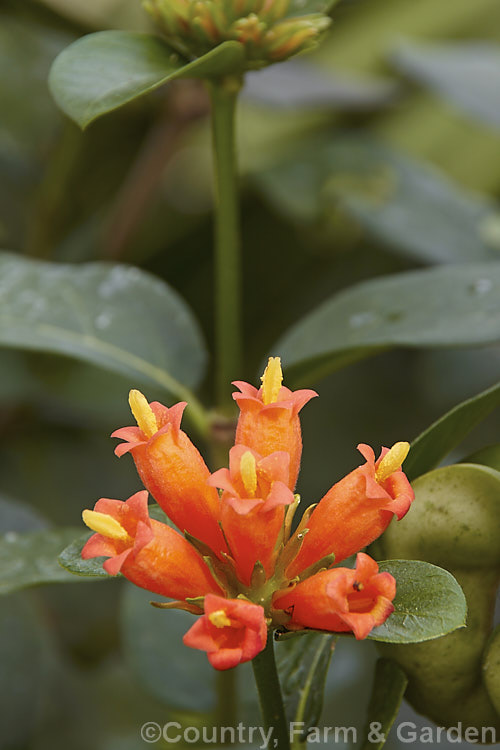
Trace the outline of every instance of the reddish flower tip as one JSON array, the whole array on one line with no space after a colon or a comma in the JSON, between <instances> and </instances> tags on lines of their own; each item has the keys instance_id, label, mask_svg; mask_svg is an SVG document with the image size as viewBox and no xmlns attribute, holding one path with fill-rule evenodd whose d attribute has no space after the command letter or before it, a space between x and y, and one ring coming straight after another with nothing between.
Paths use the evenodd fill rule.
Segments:
<instances>
[{"instance_id":1,"label":"reddish flower tip","mask_svg":"<svg viewBox=\"0 0 500 750\"><path fill-rule=\"evenodd\" d=\"M242 444L254 450L262 456L267 456L272 453L283 451L290 454L290 465L287 483L290 489L294 489L299 471L302 448L301 429L298 415L303 406L312 398L318 395L314 390L300 390L293 392L282 385L282 372L279 357L270 358L262 378L262 387L258 389L243 381L234 381L234 385L240 390L232 395L241 410L236 431L236 444Z\"/></svg>"},{"instance_id":2,"label":"reddish flower tip","mask_svg":"<svg viewBox=\"0 0 500 750\"><path fill-rule=\"evenodd\" d=\"M369 445L361 444L357 447L367 462L352 471L331 487L314 510L307 524L309 530L298 554L287 569L287 573L291 579L332 552L338 563L370 544L383 533L395 515L399 520L406 514L414 498L414 493L406 476L399 465L407 443L397 443L391 450L383 448L379 459L375 462L375 453Z\"/></svg>"},{"instance_id":3,"label":"reddish flower tip","mask_svg":"<svg viewBox=\"0 0 500 750\"><path fill-rule=\"evenodd\" d=\"M144 490L134 494L128 500L123 501L107 498L101 498L96 504L93 511L85 510L82 515L85 524L92 530L96 532L87 542L83 548L81 554L83 559L88 559L103 556L110 558L103 565L104 569L111 575L117 575L130 555L136 555L146 546L150 543L154 536L148 509L148 492Z\"/></svg>"},{"instance_id":4,"label":"reddish flower tip","mask_svg":"<svg viewBox=\"0 0 500 750\"><path fill-rule=\"evenodd\" d=\"M208 594L205 598L205 614L199 618L185 635L183 639L184 644L190 647L205 651L212 666L219 670L225 670L252 659L265 648L267 637L267 628L263 607L242 599L225 599L216 595Z\"/></svg>"},{"instance_id":5,"label":"reddish flower tip","mask_svg":"<svg viewBox=\"0 0 500 750\"><path fill-rule=\"evenodd\" d=\"M223 489L222 502L230 504L239 515L246 515L254 510L265 513L283 505L289 505L294 499L293 493L287 485L289 471L290 457L288 453L282 451L271 454L263 458L258 453L243 445L236 445L230 449L230 469L220 469L212 474L208 481L208 485Z\"/></svg>"},{"instance_id":6,"label":"reddish flower tip","mask_svg":"<svg viewBox=\"0 0 500 750\"><path fill-rule=\"evenodd\" d=\"M171 429L176 438L180 430L180 426L184 410L187 404L186 402L180 402L169 408L158 402L149 403L143 394L136 389L130 391L129 402L132 413L137 422L137 426L124 427L114 431L111 436L125 441L115 447L115 454L120 457L140 445L144 445L157 438Z\"/></svg>"},{"instance_id":7,"label":"reddish flower tip","mask_svg":"<svg viewBox=\"0 0 500 750\"><path fill-rule=\"evenodd\" d=\"M379 499L385 495L388 501L383 509L392 512L400 520L408 511L414 498L414 493L406 476L402 470L401 466L408 453L410 446L405 442L398 442L390 449L383 447L379 457L376 462L373 449L364 443L356 446L367 462L365 466L366 472L366 493L368 498Z\"/></svg>"}]
</instances>

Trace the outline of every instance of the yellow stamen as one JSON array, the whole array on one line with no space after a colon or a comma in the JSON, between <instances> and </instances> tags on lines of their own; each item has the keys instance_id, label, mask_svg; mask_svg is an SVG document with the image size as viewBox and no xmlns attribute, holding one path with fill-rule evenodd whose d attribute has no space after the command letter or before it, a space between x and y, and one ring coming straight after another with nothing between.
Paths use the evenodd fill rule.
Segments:
<instances>
[{"instance_id":1,"label":"yellow stamen","mask_svg":"<svg viewBox=\"0 0 500 750\"><path fill-rule=\"evenodd\" d=\"M213 612L208 615L208 618L213 625L218 628L226 627L231 625L231 621L222 609Z\"/></svg>"},{"instance_id":2,"label":"yellow stamen","mask_svg":"<svg viewBox=\"0 0 500 750\"><path fill-rule=\"evenodd\" d=\"M256 462L254 456L250 451L246 451L242 456L240 462L240 472L244 487L249 496L254 498L257 487L257 481Z\"/></svg>"},{"instance_id":3,"label":"yellow stamen","mask_svg":"<svg viewBox=\"0 0 500 750\"><path fill-rule=\"evenodd\" d=\"M134 389L129 392L129 404L133 415L141 431L148 437L152 437L158 430L158 425L154 414L146 398L140 391Z\"/></svg>"},{"instance_id":4,"label":"yellow stamen","mask_svg":"<svg viewBox=\"0 0 500 750\"><path fill-rule=\"evenodd\" d=\"M407 442L398 442L388 452L381 461L376 471L376 479L379 483L384 481L402 465L408 454L411 445Z\"/></svg>"},{"instance_id":5,"label":"yellow stamen","mask_svg":"<svg viewBox=\"0 0 500 750\"><path fill-rule=\"evenodd\" d=\"M283 379L280 357L270 357L261 380L262 382L262 400L265 405L277 402L280 390Z\"/></svg>"},{"instance_id":6,"label":"yellow stamen","mask_svg":"<svg viewBox=\"0 0 500 750\"><path fill-rule=\"evenodd\" d=\"M116 519L106 514L89 510L84 510L82 514L83 521L91 530L96 532L101 535L112 539L125 540L129 538L129 536L127 532Z\"/></svg>"}]
</instances>

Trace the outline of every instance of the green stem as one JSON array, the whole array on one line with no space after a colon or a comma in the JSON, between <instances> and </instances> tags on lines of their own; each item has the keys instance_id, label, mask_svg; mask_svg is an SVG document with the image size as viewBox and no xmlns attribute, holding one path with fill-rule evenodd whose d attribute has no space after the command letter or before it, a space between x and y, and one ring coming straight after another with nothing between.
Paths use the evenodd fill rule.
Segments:
<instances>
[{"instance_id":1,"label":"green stem","mask_svg":"<svg viewBox=\"0 0 500 750\"><path fill-rule=\"evenodd\" d=\"M210 83L212 109L213 144L216 194L215 219L215 319L216 341L216 403L221 413L231 413L233 404L230 394L230 381L241 376L242 346L241 278L241 258L237 166L235 143L235 114L238 95L242 82L240 77L228 76Z\"/></svg>"},{"instance_id":2,"label":"green stem","mask_svg":"<svg viewBox=\"0 0 500 750\"><path fill-rule=\"evenodd\" d=\"M236 669L231 669L218 672L216 676L217 701L216 712L216 724L220 727L232 727L236 726L237 720L237 673Z\"/></svg>"},{"instance_id":3,"label":"green stem","mask_svg":"<svg viewBox=\"0 0 500 750\"><path fill-rule=\"evenodd\" d=\"M289 727L286 719L280 684L274 654L274 640L271 631L268 637L266 648L253 659L252 663L264 725L266 732L272 729L272 734L268 747L274 747L278 750L290 750Z\"/></svg>"}]
</instances>

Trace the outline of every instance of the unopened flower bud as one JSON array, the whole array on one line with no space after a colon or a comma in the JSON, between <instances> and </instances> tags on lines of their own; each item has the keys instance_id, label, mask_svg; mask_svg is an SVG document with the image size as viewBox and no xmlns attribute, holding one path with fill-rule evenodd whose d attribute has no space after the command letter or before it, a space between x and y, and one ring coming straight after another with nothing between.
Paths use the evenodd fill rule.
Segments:
<instances>
[{"instance_id":1,"label":"unopened flower bud","mask_svg":"<svg viewBox=\"0 0 500 750\"><path fill-rule=\"evenodd\" d=\"M151 14L162 30L171 45L185 55L199 57L225 41L236 41L245 46L246 68L259 68L274 62L282 61L315 45L323 31L330 25L330 19L322 13L303 15L290 15L290 0L143 0L144 7Z\"/></svg>"}]
</instances>

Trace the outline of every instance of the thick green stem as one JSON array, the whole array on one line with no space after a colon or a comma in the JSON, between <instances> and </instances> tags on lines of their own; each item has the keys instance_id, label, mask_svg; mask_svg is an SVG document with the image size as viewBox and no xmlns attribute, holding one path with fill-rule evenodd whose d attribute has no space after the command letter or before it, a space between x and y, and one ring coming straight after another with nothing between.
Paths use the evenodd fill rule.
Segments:
<instances>
[{"instance_id":1,"label":"thick green stem","mask_svg":"<svg viewBox=\"0 0 500 750\"><path fill-rule=\"evenodd\" d=\"M269 746L281 750L290 750L289 728L285 714L280 684L274 656L274 643L271 631L265 649L253 659L252 663L258 692L261 711L266 732L272 730Z\"/></svg>"},{"instance_id":2,"label":"thick green stem","mask_svg":"<svg viewBox=\"0 0 500 750\"><path fill-rule=\"evenodd\" d=\"M216 196L215 215L215 319L216 341L216 404L221 413L231 413L232 401L230 394L230 381L241 376L242 345L241 278L241 257L237 165L235 143L235 113L237 100L242 81L240 77L229 76L210 83L212 108L213 142Z\"/></svg>"},{"instance_id":3,"label":"thick green stem","mask_svg":"<svg viewBox=\"0 0 500 750\"><path fill-rule=\"evenodd\" d=\"M237 708L238 704L237 687L237 669L230 669L224 671L218 672L216 676L217 699L216 714L216 724L220 727L234 727L237 723Z\"/></svg>"}]
</instances>

